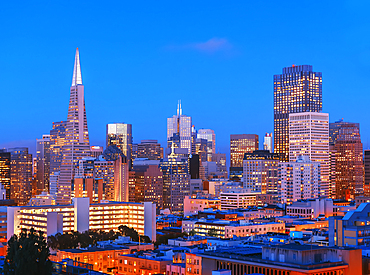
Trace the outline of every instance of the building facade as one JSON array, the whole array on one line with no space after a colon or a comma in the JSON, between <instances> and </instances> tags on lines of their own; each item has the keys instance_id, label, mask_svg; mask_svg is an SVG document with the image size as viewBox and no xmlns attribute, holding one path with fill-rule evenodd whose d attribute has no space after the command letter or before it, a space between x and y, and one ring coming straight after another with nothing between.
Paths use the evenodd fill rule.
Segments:
<instances>
[{"instance_id":1,"label":"building facade","mask_svg":"<svg viewBox=\"0 0 370 275\"><path fill-rule=\"evenodd\" d=\"M335 186L331 185L329 179L330 162L329 149L329 114L325 113L311 112L305 112L301 113L297 113L289 114L289 161L293 162L297 160L298 156L308 156L312 162L320 162L321 184L321 191L320 196L332 197L335 192Z\"/></svg>"},{"instance_id":2,"label":"building facade","mask_svg":"<svg viewBox=\"0 0 370 275\"><path fill-rule=\"evenodd\" d=\"M111 124L107 124L106 141L106 148L107 148L112 145L114 145L118 147L122 152L127 159L128 159L129 163L132 163L132 126L131 124L119 123L115 123ZM132 165L130 165L131 169Z\"/></svg>"},{"instance_id":3,"label":"building facade","mask_svg":"<svg viewBox=\"0 0 370 275\"><path fill-rule=\"evenodd\" d=\"M137 144L137 158L146 158L150 160L159 160L163 158L163 149L157 140L142 140L141 143Z\"/></svg>"},{"instance_id":4,"label":"building facade","mask_svg":"<svg viewBox=\"0 0 370 275\"><path fill-rule=\"evenodd\" d=\"M39 194L43 191L49 191L50 175L50 135L43 135L42 139L37 139L36 142L36 162L37 167L36 182L36 193Z\"/></svg>"},{"instance_id":5,"label":"building facade","mask_svg":"<svg viewBox=\"0 0 370 275\"><path fill-rule=\"evenodd\" d=\"M264 137L264 141L263 146L264 144L264 150L268 150L271 154L273 152L272 147L272 133L266 133Z\"/></svg>"},{"instance_id":6,"label":"building facade","mask_svg":"<svg viewBox=\"0 0 370 275\"><path fill-rule=\"evenodd\" d=\"M365 150L364 153L364 195L366 196L370 196L370 150Z\"/></svg>"},{"instance_id":7,"label":"building facade","mask_svg":"<svg viewBox=\"0 0 370 275\"><path fill-rule=\"evenodd\" d=\"M215 135L214 130L208 129L199 129L197 134L197 138L199 138L207 140L207 161L212 161L212 155L216 153L216 139Z\"/></svg>"},{"instance_id":8,"label":"building facade","mask_svg":"<svg viewBox=\"0 0 370 275\"><path fill-rule=\"evenodd\" d=\"M283 68L282 74L274 75L274 153L278 153L282 161L289 161L289 114L293 113L310 112L322 112L322 72L314 72L311 65L304 65L294 66Z\"/></svg>"},{"instance_id":9,"label":"building facade","mask_svg":"<svg viewBox=\"0 0 370 275\"><path fill-rule=\"evenodd\" d=\"M0 149L0 183L6 191L6 199L10 199L11 193L11 154L4 149Z\"/></svg>"}]
</instances>

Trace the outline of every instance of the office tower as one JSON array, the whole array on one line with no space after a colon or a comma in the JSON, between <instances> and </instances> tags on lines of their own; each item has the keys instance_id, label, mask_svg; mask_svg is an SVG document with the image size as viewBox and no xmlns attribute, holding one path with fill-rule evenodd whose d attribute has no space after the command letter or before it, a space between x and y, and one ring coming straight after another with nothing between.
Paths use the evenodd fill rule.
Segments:
<instances>
[{"instance_id":1,"label":"office tower","mask_svg":"<svg viewBox=\"0 0 370 275\"><path fill-rule=\"evenodd\" d=\"M279 165L279 158L278 154L271 153L267 150L257 150L252 153L246 153L244 157L243 164L243 187L249 192L257 192L263 194L271 194L276 202L277 202L278 193L279 189L279 179L278 175Z\"/></svg>"},{"instance_id":2,"label":"office tower","mask_svg":"<svg viewBox=\"0 0 370 275\"><path fill-rule=\"evenodd\" d=\"M311 199L318 198L320 194L320 184L321 180L320 175L320 163L310 161L308 156L299 156L296 161L292 162L280 162L279 166L280 182L280 188L279 192L281 197L281 202L290 204L295 201L302 199Z\"/></svg>"},{"instance_id":3,"label":"office tower","mask_svg":"<svg viewBox=\"0 0 370 275\"><path fill-rule=\"evenodd\" d=\"M237 178L241 179L243 171L243 159L245 153L251 153L259 149L259 140L258 135L254 134L231 134L230 137L230 178Z\"/></svg>"},{"instance_id":4,"label":"office tower","mask_svg":"<svg viewBox=\"0 0 370 275\"><path fill-rule=\"evenodd\" d=\"M183 211L183 205L185 196L190 196L190 186L189 163L187 158L181 157L177 157L173 151L168 157L161 160L160 164L160 168L163 174L163 209L169 208L171 212L178 213Z\"/></svg>"},{"instance_id":5,"label":"office tower","mask_svg":"<svg viewBox=\"0 0 370 275\"><path fill-rule=\"evenodd\" d=\"M90 150L88 130L86 115L84 96L84 87L82 83L81 68L80 66L79 51L77 47L75 58L74 68L73 72L72 85L70 89L70 99L66 127L65 142L63 148L63 157L60 168L60 173L57 188L58 188L56 202L59 204L69 204L71 201L71 182L74 176L75 169L80 159L90 156Z\"/></svg>"},{"instance_id":6,"label":"office tower","mask_svg":"<svg viewBox=\"0 0 370 275\"><path fill-rule=\"evenodd\" d=\"M50 129L50 173L51 175L55 173L60 171L60 167L63 157L63 147L65 143L66 131L67 121L61 121L59 122L53 122L53 126L51 131Z\"/></svg>"},{"instance_id":7,"label":"office tower","mask_svg":"<svg viewBox=\"0 0 370 275\"><path fill-rule=\"evenodd\" d=\"M271 154L272 152L272 133L266 133L264 137L264 141L263 146L264 144L264 150L268 150Z\"/></svg>"},{"instance_id":8,"label":"office tower","mask_svg":"<svg viewBox=\"0 0 370 275\"><path fill-rule=\"evenodd\" d=\"M198 131L197 138L199 138L207 140L207 161L212 161L212 154L215 154L216 152L215 135L214 130L208 129L199 129Z\"/></svg>"},{"instance_id":9,"label":"office tower","mask_svg":"<svg viewBox=\"0 0 370 275\"><path fill-rule=\"evenodd\" d=\"M132 160L134 160L139 157L137 155L138 153L138 145L137 143L133 143L132 145L132 149L131 156Z\"/></svg>"},{"instance_id":10,"label":"office tower","mask_svg":"<svg viewBox=\"0 0 370 275\"><path fill-rule=\"evenodd\" d=\"M173 138L175 134L177 134L179 139L179 145L181 145L177 148L185 148L188 150L187 154L190 154L192 151L192 145L191 141L192 133L192 121L191 117L182 114L181 102L178 102L177 114L170 118L167 118L167 139L168 143L167 147L170 148L172 145L172 138Z\"/></svg>"},{"instance_id":11,"label":"office tower","mask_svg":"<svg viewBox=\"0 0 370 275\"><path fill-rule=\"evenodd\" d=\"M308 156L311 161L320 162L321 184L321 192L320 196L332 197L334 193L334 187L329 184L330 163L329 148L329 114L325 113L309 112L299 113L289 114L289 161L294 162L300 156Z\"/></svg>"},{"instance_id":12,"label":"office tower","mask_svg":"<svg viewBox=\"0 0 370 275\"><path fill-rule=\"evenodd\" d=\"M97 158L104 153L102 152L104 151L103 146L91 146L90 149L91 153L91 157Z\"/></svg>"},{"instance_id":13,"label":"office tower","mask_svg":"<svg viewBox=\"0 0 370 275\"><path fill-rule=\"evenodd\" d=\"M114 145L118 147L122 152L129 162L130 163L130 169L132 166L132 139L133 141L132 134L132 126L131 124L119 123L113 123L111 124L107 124L106 141L106 146L107 148L112 145Z\"/></svg>"},{"instance_id":14,"label":"office tower","mask_svg":"<svg viewBox=\"0 0 370 275\"><path fill-rule=\"evenodd\" d=\"M114 161L104 160L106 159L101 158L94 160L94 178L97 179L102 179L103 183L103 199L107 200L112 201L115 199L114 187L115 181L115 176L118 177L119 173L115 174L115 165ZM116 180L119 181L119 179Z\"/></svg>"},{"instance_id":15,"label":"office tower","mask_svg":"<svg viewBox=\"0 0 370 275\"><path fill-rule=\"evenodd\" d=\"M207 143L208 143L206 139L201 138L197 138L196 140L195 138L195 154L199 155L200 159L200 163L208 161L208 152Z\"/></svg>"},{"instance_id":16,"label":"office tower","mask_svg":"<svg viewBox=\"0 0 370 275\"><path fill-rule=\"evenodd\" d=\"M193 154L189 156L189 170L190 178L193 179L197 179L201 178L200 175L200 160L199 155L195 154Z\"/></svg>"},{"instance_id":17,"label":"office tower","mask_svg":"<svg viewBox=\"0 0 370 275\"><path fill-rule=\"evenodd\" d=\"M163 156L163 149L160 145L157 140L142 140L140 144L137 144L137 158L146 158L150 160L159 160L164 157Z\"/></svg>"},{"instance_id":18,"label":"office tower","mask_svg":"<svg viewBox=\"0 0 370 275\"><path fill-rule=\"evenodd\" d=\"M278 153L282 161L289 161L289 113L312 112L322 112L322 76L321 72L313 72L312 65L306 65L294 66L283 68L283 73L278 75L274 75L274 153Z\"/></svg>"},{"instance_id":19,"label":"office tower","mask_svg":"<svg viewBox=\"0 0 370 275\"><path fill-rule=\"evenodd\" d=\"M363 147L360 135L359 123L355 123L339 121L334 123L329 123L330 147L335 152L335 180L336 198L346 199L353 198L358 195L363 193L364 189L364 174L363 151Z\"/></svg>"},{"instance_id":20,"label":"office tower","mask_svg":"<svg viewBox=\"0 0 370 275\"><path fill-rule=\"evenodd\" d=\"M221 173L224 173L225 176L223 177L227 177L226 157L226 154L218 153L212 155L212 162L216 162L217 168L218 169L217 171Z\"/></svg>"},{"instance_id":21,"label":"office tower","mask_svg":"<svg viewBox=\"0 0 370 275\"><path fill-rule=\"evenodd\" d=\"M366 196L370 196L370 150L365 150L364 153L364 195ZM1 159L1 155L0 157Z\"/></svg>"},{"instance_id":22,"label":"office tower","mask_svg":"<svg viewBox=\"0 0 370 275\"><path fill-rule=\"evenodd\" d=\"M100 179L96 179L88 177L79 176L75 176L73 180L72 181L72 198L76 198L87 197L89 198L90 203L99 203L103 200L106 198L104 198L103 183L103 179L99 178Z\"/></svg>"},{"instance_id":23,"label":"office tower","mask_svg":"<svg viewBox=\"0 0 370 275\"><path fill-rule=\"evenodd\" d=\"M163 209L163 174L159 166L159 160L152 160L148 161L138 162L134 164L133 169L135 173L135 202L151 202L156 203L157 209Z\"/></svg>"},{"instance_id":24,"label":"office tower","mask_svg":"<svg viewBox=\"0 0 370 275\"><path fill-rule=\"evenodd\" d=\"M32 194L32 155L28 153L28 148L22 147L18 147L16 148L11 148L8 150L11 154L11 179L10 198L14 200L17 205L26 205L30 199Z\"/></svg>"},{"instance_id":25,"label":"office tower","mask_svg":"<svg viewBox=\"0 0 370 275\"><path fill-rule=\"evenodd\" d=\"M11 181L11 154L4 149L0 149L0 182L6 191L6 199L10 199Z\"/></svg>"},{"instance_id":26,"label":"office tower","mask_svg":"<svg viewBox=\"0 0 370 275\"><path fill-rule=\"evenodd\" d=\"M36 142L36 163L37 167L36 178L36 193L37 195L41 193L43 191L49 191L50 173L50 135L43 135L42 139L37 139Z\"/></svg>"}]
</instances>

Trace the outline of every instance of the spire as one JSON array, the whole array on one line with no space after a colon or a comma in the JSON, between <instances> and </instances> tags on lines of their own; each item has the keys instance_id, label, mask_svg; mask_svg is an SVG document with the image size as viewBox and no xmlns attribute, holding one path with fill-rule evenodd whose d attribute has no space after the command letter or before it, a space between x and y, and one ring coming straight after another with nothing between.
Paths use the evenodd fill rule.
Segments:
<instances>
[{"instance_id":1,"label":"spire","mask_svg":"<svg viewBox=\"0 0 370 275\"><path fill-rule=\"evenodd\" d=\"M75 57L74 68L73 73L72 86L82 85L82 80L81 71L79 55L79 50L77 47Z\"/></svg>"},{"instance_id":2,"label":"spire","mask_svg":"<svg viewBox=\"0 0 370 275\"><path fill-rule=\"evenodd\" d=\"M182 114L181 100L178 100L177 109L177 116L181 116Z\"/></svg>"}]
</instances>

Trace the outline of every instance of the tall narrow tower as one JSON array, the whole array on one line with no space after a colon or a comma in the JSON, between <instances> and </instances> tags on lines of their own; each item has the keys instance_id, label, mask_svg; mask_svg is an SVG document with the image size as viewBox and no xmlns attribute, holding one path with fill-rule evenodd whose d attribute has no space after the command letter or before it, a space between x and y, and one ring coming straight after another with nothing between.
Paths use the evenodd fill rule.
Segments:
<instances>
[{"instance_id":1,"label":"tall narrow tower","mask_svg":"<svg viewBox=\"0 0 370 275\"><path fill-rule=\"evenodd\" d=\"M75 58L73 74L72 85L70 89L70 97L66 129L65 143L63 149L63 155L57 187L57 203L62 204L69 204L71 200L71 182L74 177L75 168L77 165L79 160L90 155L90 149L86 114L84 96L84 87L82 83L81 68L80 66L79 51L77 47Z\"/></svg>"}]
</instances>

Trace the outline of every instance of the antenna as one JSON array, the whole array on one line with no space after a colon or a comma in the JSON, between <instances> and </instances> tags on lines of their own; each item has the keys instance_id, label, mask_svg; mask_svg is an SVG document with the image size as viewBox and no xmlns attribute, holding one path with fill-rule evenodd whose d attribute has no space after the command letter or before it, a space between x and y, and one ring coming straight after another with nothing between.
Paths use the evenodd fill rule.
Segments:
<instances>
[{"instance_id":1,"label":"antenna","mask_svg":"<svg viewBox=\"0 0 370 275\"><path fill-rule=\"evenodd\" d=\"M179 100L180 104L180 115L182 115L182 111L181 100Z\"/></svg>"}]
</instances>

